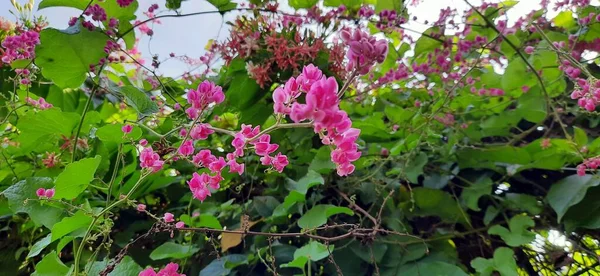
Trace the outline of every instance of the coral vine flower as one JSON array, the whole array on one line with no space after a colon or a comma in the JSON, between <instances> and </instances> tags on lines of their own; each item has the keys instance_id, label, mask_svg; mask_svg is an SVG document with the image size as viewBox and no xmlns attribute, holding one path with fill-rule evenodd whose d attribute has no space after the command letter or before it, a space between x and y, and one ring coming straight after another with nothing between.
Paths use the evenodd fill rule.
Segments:
<instances>
[{"instance_id":1,"label":"coral vine flower","mask_svg":"<svg viewBox=\"0 0 600 276\"><path fill-rule=\"evenodd\" d=\"M40 188L36 190L36 195L40 198L48 198L48 199L53 197L55 193L55 189L54 188L48 189Z\"/></svg>"},{"instance_id":2,"label":"coral vine flower","mask_svg":"<svg viewBox=\"0 0 600 276\"><path fill-rule=\"evenodd\" d=\"M188 91L187 96L187 102L193 106L189 108L185 111L191 119L195 119L199 116L199 112L207 108L211 103L218 104L224 101L224 94L221 87L216 85L212 82L205 80L198 86L196 90L192 89Z\"/></svg>"},{"instance_id":3,"label":"coral vine flower","mask_svg":"<svg viewBox=\"0 0 600 276\"><path fill-rule=\"evenodd\" d=\"M164 161L160 160L160 156L156 153L155 153L151 147L147 147L149 148L144 148L140 154L140 166L143 168L147 168L151 170L153 171L151 172L158 172L163 167L164 163Z\"/></svg>"},{"instance_id":4,"label":"coral vine flower","mask_svg":"<svg viewBox=\"0 0 600 276\"><path fill-rule=\"evenodd\" d=\"M185 274L179 274L177 271L179 268L178 264L174 263L169 263L161 270L157 273L155 272L154 268L147 268L139 273L138 276L185 276Z\"/></svg>"},{"instance_id":5,"label":"coral vine flower","mask_svg":"<svg viewBox=\"0 0 600 276\"><path fill-rule=\"evenodd\" d=\"M174 215L172 213L168 213L168 212L164 214L163 219L166 223L169 223L174 221Z\"/></svg>"},{"instance_id":6,"label":"coral vine flower","mask_svg":"<svg viewBox=\"0 0 600 276\"><path fill-rule=\"evenodd\" d=\"M121 129L123 133L127 134L131 132L133 128L131 125L127 124L125 125L121 128Z\"/></svg>"},{"instance_id":7,"label":"coral vine flower","mask_svg":"<svg viewBox=\"0 0 600 276\"><path fill-rule=\"evenodd\" d=\"M347 54L348 61L347 70L349 71L357 69L360 74L367 74L376 62L381 63L385 60L388 50L388 42L383 39L379 40L365 32L359 29L355 29L353 32L346 30L341 30L341 38L349 47Z\"/></svg>"},{"instance_id":8,"label":"coral vine flower","mask_svg":"<svg viewBox=\"0 0 600 276\"><path fill-rule=\"evenodd\" d=\"M196 126L190 131L190 136L195 140L203 140L207 139L210 134L214 133L214 130L210 129L210 125L206 124L200 124Z\"/></svg>"}]
</instances>

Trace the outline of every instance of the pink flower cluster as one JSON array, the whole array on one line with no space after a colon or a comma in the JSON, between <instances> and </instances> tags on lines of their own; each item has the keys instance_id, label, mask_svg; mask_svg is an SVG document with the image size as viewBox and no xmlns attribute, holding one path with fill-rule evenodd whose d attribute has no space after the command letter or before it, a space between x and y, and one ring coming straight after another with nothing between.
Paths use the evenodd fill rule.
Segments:
<instances>
[{"instance_id":1,"label":"pink flower cluster","mask_svg":"<svg viewBox=\"0 0 600 276\"><path fill-rule=\"evenodd\" d=\"M53 105L45 101L45 99L41 97L37 100L35 100L29 97L27 97L26 100L27 103L33 106L42 110L48 109L53 107Z\"/></svg>"},{"instance_id":2,"label":"pink flower cluster","mask_svg":"<svg viewBox=\"0 0 600 276\"><path fill-rule=\"evenodd\" d=\"M155 272L154 268L150 267L142 271L137 275L139 276L185 276L185 274L181 274L177 272L179 268L178 264L174 263L169 263L161 270L157 273L158 272Z\"/></svg>"},{"instance_id":3,"label":"pink flower cluster","mask_svg":"<svg viewBox=\"0 0 600 276\"><path fill-rule=\"evenodd\" d=\"M600 104L600 82L591 83L584 79L578 78L576 82L576 87L574 91L570 95L572 99L577 99L580 107L585 109L591 112L595 110L597 105Z\"/></svg>"},{"instance_id":4,"label":"pink flower cluster","mask_svg":"<svg viewBox=\"0 0 600 276\"><path fill-rule=\"evenodd\" d=\"M149 169L153 172L157 172L162 169L163 165L164 165L164 161L160 160L160 157L158 153L155 153L151 147L147 147L142 150L139 157L140 163L141 168L145 168Z\"/></svg>"},{"instance_id":5,"label":"pink flower cluster","mask_svg":"<svg viewBox=\"0 0 600 276\"><path fill-rule=\"evenodd\" d=\"M16 60L23 59L32 59L36 56L34 50L36 45L40 43L39 33L32 31L27 31L18 35L8 36L2 41L1 45L4 51L1 58L2 62L6 63L10 63Z\"/></svg>"},{"instance_id":6,"label":"pink flower cluster","mask_svg":"<svg viewBox=\"0 0 600 276\"><path fill-rule=\"evenodd\" d=\"M594 157L586 160L581 164L577 166L577 173L579 176L583 176L586 174L586 170L589 169L595 170L596 169L599 167L600 167L600 157Z\"/></svg>"},{"instance_id":7,"label":"pink flower cluster","mask_svg":"<svg viewBox=\"0 0 600 276\"><path fill-rule=\"evenodd\" d=\"M333 145L337 148L331 152L331 159L336 165L338 175L343 176L353 173L355 166L351 163L358 159L361 154L356 143L360 131L351 127L352 123L346 112L339 109L338 86L334 77L326 78L318 68L311 64L303 68L302 74L295 78L290 78L283 87L276 88L273 95L275 113L289 116L293 121L297 123L309 120L313 125L315 133L320 134L323 143L327 145ZM301 93L305 93L305 105L295 101Z\"/></svg>"},{"instance_id":8,"label":"pink flower cluster","mask_svg":"<svg viewBox=\"0 0 600 276\"><path fill-rule=\"evenodd\" d=\"M92 20L97 21L103 21L107 20L107 16L105 10L100 5L96 4L90 6L84 11L84 15L93 17L92 18Z\"/></svg>"},{"instance_id":9,"label":"pink flower cluster","mask_svg":"<svg viewBox=\"0 0 600 276\"><path fill-rule=\"evenodd\" d=\"M42 159L42 162L46 168L51 168L57 165L60 161L59 155L58 157L55 152L49 153L50 152L46 152L46 158Z\"/></svg>"},{"instance_id":10,"label":"pink flower cluster","mask_svg":"<svg viewBox=\"0 0 600 276\"><path fill-rule=\"evenodd\" d=\"M384 29L391 27L397 24L398 23L400 22L396 22L398 18L396 11L392 10L384 10L379 13L379 22L376 23L376 27L381 30Z\"/></svg>"},{"instance_id":11,"label":"pink flower cluster","mask_svg":"<svg viewBox=\"0 0 600 276\"><path fill-rule=\"evenodd\" d=\"M118 5L121 7L126 7L130 5L130 4L134 2L134 0L117 0Z\"/></svg>"},{"instance_id":12,"label":"pink flower cluster","mask_svg":"<svg viewBox=\"0 0 600 276\"><path fill-rule=\"evenodd\" d=\"M55 189L54 188L48 189L40 188L36 190L36 195L40 198L51 198L53 197L55 193Z\"/></svg>"},{"instance_id":13,"label":"pink flower cluster","mask_svg":"<svg viewBox=\"0 0 600 276\"><path fill-rule=\"evenodd\" d=\"M190 119L196 119L202 111L206 109L211 103L218 104L224 101L224 93L222 92L222 88L209 81L205 80L198 87L196 91L192 89L188 91L187 96L187 100L191 107L186 110L186 114L187 113Z\"/></svg>"},{"instance_id":14,"label":"pink flower cluster","mask_svg":"<svg viewBox=\"0 0 600 276\"><path fill-rule=\"evenodd\" d=\"M347 68L348 72L355 69L361 74L367 74L376 62L380 63L385 60L388 50L388 42L384 39L379 40L365 32L359 29L355 29L353 32L346 30L341 30L341 38L349 47L347 54L348 61Z\"/></svg>"}]
</instances>

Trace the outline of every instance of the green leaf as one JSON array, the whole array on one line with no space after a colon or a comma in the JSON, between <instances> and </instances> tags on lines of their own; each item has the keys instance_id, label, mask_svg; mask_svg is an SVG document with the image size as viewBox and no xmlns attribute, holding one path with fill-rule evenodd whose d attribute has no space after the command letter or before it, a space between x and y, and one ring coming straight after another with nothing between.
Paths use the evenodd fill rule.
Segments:
<instances>
[{"instance_id":1,"label":"green leaf","mask_svg":"<svg viewBox=\"0 0 600 276\"><path fill-rule=\"evenodd\" d=\"M237 4L233 2L230 1L232 0L206 0L210 3L217 8L220 12L224 13L224 12L232 10L236 8L237 6Z\"/></svg>"},{"instance_id":2,"label":"green leaf","mask_svg":"<svg viewBox=\"0 0 600 276\"><path fill-rule=\"evenodd\" d=\"M100 32L94 31L90 31L85 28L81 29L79 23L63 31L51 28L42 30L40 34L40 39L41 43L35 48L36 54L35 62L42 70L42 75L47 78L52 80L57 85L62 88L77 88L85 81L87 73L91 64L98 64L99 60L105 56L104 49L108 38Z\"/></svg>"},{"instance_id":3,"label":"green leaf","mask_svg":"<svg viewBox=\"0 0 600 276\"><path fill-rule=\"evenodd\" d=\"M428 160L427 154L423 153L425 152L420 152L417 156L409 161L404 171L408 180L413 183L418 183L418 178L423 172L423 167L427 164Z\"/></svg>"},{"instance_id":4,"label":"green leaf","mask_svg":"<svg viewBox=\"0 0 600 276\"><path fill-rule=\"evenodd\" d=\"M329 252L333 252L334 248L334 245L325 246L325 245L316 241L312 241L298 249L294 253L294 260L301 257L305 257L314 262L321 260L329 256Z\"/></svg>"},{"instance_id":5,"label":"green leaf","mask_svg":"<svg viewBox=\"0 0 600 276\"><path fill-rule=\"evenodd\" d=\"M563 218L565 227L567 232L571 232L578 227L590 229L596 229L600 228L600 199L600 187L592 187L587 192L585 198L575 205L570 208Z\"/></svg>"},{"instance_id":6,"label":"green leaf","mask_svg":"<svg viewBox=\"0 0 600 276\"><path fill-rule=\"evenodd\" d=\"M364 244L355 241L351 244L350 249L358 256L364 261L368 263L380 263L382 260L388 249L388 245L384 243L378 242L371 244Z\"/></svg>"},{"instance_id":7,"label":"green leaf","mask_svg":"<svg viewBox=\"0 0 600 276\"><path fill-rule=\"evenodd\" d=\"M233 74L232 81L231 79L230 85L225 94L226 96L225 101L230 105L238 109L239 110L243 110L250 107L261 99L264 94L262 93L260 88L254 79L250 78L247 72L244 69L243 71Z\"/></svg>"},{"instance_id":8,"label":"green leaf","mask_svg":"<svg viewBox=\"0 0 600 276\"><path fill-rule=\"evenodd\" d=\"M101 6L105 11L107 15L107 19L113 17L118 19L121 21L126 21L133 20L137 17L134 14L138 7L138 1L133 1L129 6L125 7L120 7L116 1L109 1L95 0L90 4L97 4ZM42 0L39 5L39 10L50 7L70 7L82 10L86 8L90 1L86 0Z\"/></svg>"},{"instance_id":9,"label":"green leaf","mask_svg":"<svg viewBox=\"0 0 600 276\"><path fill-rule=\"evenodd\" d=\"M20 144L20 149L24 154L32 151L38 152L42 152L55 146L59 138L63 135L69 137L80 119L79 114L62 112L56 108L52 108L38 112L29 112L22 118L18 122L17 127L21 132L17 140ZM44 146L51 147L46 149Z\"/></svg>"},{"instance_id":10,"label":"green leaf","mask_svg":"<svg viewBox=\"0 0 600 276\"><path fill-rule=\"evenodd\" d=\"M533 215L537 215L541 213L543 209L543 205L535 197L531 195L518 193L506 193L505 196L504 206L511 209L516 210L523 210Z\"/></svg>"},{"instance_id":11,"label":"green leaf","mask_svg":"<svg viewBox=\"0 0 600 276\"><path fill-rule=\"evenodd\" d=\"M254 197L253 202L255 208L259 214L263 217L269 217L272 215L274 210L280 203L275 197L271 196L258 196Z\"/></svg>"},{"instance_id":12,"label":"green leaf","mask_svg":"<svg viewBox=\"0 0 600 276\"><path fill-rule=\"evenodd\" d=\"M440 261L430 261L426 262L423 261L403 267L404 269L399 270L396 276L425 276L423 275L432 276L469 276L462 269L455 265L448 263Z\"/></svg>"},{"instance_id":13,"label":"green leaf","mask_svg":"<svg viewBox=\"0 0 600 276\"><path fill-rule=\"evenodd\" d=\"M126 99L128 104L132 106L135 110L144 115L151 115L159 111L157 104L153 101L150 98L146 93L142 91L138 88L130 85L121 87L116 90L123 95Z\"/></svg>"},{"instance_id":14,"label":"green leaf","mask_svg":"<svg viewBox=\"0 0 600 276\"><path fill-rule=\"evenodd\" d=\"M288 184L292 189L297 191L304 195L307 193L310 188L316 185L320 185L324 184L324 180L322 176L318 173L314 171L309 171L306 175L296 182L290 179L288 179Z\"/></svg>"},{"instance_id":15,"label":"green leaf","mask_svg":"<svg viewBox=\"0 0 600 276\"><path fill-rule=\"evenodd\" d=\"M149 257L153 260L170 259L181 259L189 257L193 255L201 249L193 245L183 245L172 242L166 242L157 248L152 251Z\"/></svg>"},{"instance_id":16,"label":"green leaf","mask_svg":"<svg viewBox=\"0 0 600 276\"><path fill-rule=\"evenodd\" d=\"M284 268L289 267L293 267L303 269L306 265L306 264L309 260L309 258L305 256L299 256L299 257L288 263L280 265Z\"/></svg>"},{"instance_id":17,"label":"green leaf","mask_svg":"<svg viewBox=\"0 0 600 276\"><path fill-rule=\"evenodd\" d=\"M574 19L573 16L573 12L569 10L565 11L563 11L553 18L552 21L553 22L555 26L563 28L568 30L569 29L576 26L577 24Z\"/></svg>"},{"instance_id":18,"label":"green leaf","mask_svg":"<svg viewBox=\"0 0 600 276\"><path fill-rule=\"evenodd\" d=\"M208 214L201 214L199 217L199 222L195 224L196 226L201 227L205 227L215 229L223 229L219 221L215 216Z\"/></svg>"},{"instance_id":19,"label":"green leaf","mask_svg":"<svg viewBox=\"0 0 600 276\"><path fill-rule=\"evenodd\" d=\"M82 211L77 211L73 216L64 218L53 226L51 236L52 236L51 241L53 242L72 232L77 230L88 226L92 222L92 217L88 215Z\"/></svg>"},{"instance_id":20,"label":"green leaf","mask_svg":"<svg viewBox=\"0 0 600 276\"><path fill-rule=\"evenodd\" d=\"M588 138L586 132L582 129L578 127L574 127L574 135L575 143L580 147L586 146L588 142Z\"/></svg>"},{"instance_id":21,"label":"green leaf","mask_svg":"<svg viewBox=\"0 0 600 276\"><path fill-rule=\"evenodd\" d=\"M101 161L101 157L98 155L95 157L82 159L66 166L64 170L55 180L56 188L55 198L73 199L86 189L90 182L94 179L94 175Z\"/></svg>"},{"instance_id":22,"label":"green leaf","mask_svg":"<svg viewBox=\"0 0 600 276\"><path fill-rule=\"evenodd\" d=\"M600 183L600 179L591 175L577 176L579 175L571 175L553 184L550 189L546 197L546 200L555 211L557 214L558 223L563 217L570 207L580 202L584 198L588 188L598 186Z\"/></svg>"},{"instance_id":23,"label":"green leaf","mask_svg":"<svg viewBox=\"0 0 600 276\"><path fill-rule=\"evenodd\" d=\"M346 207L340 207L332 205L315 205L301 217L298 221L298 225L303 229L310 229L318 227L323 225L326 223L328 218L334 215L343 213L348 215L352 215L354 214L352 210Z\"/></svg>"},{"instance_id":24,"label":"green leaf","mask_svg":"<svg viewBox=\"0 0 600 276\"><path fill-rule=\"evenodd\" d=\"M440 35L440 27L431 27L425 31L421 37L416 41L414 49L414 57L418 57L423 54L431 52L435 49L440 47L442 45L442 41L445 39L444 36L441 36L437 39L430 38L430 36L435 35Z\"/></svg>"},{"instance_id":25,"label":"green leaf","mask_svg":"<svg viewBox=\"0 0 600 276\"><path fill-rule=\"evenodd\" d=\"M332 171L336 168L335 164L331 160L330 155L331 149L327 146L321 146L318 150L314 157L309 166L309 171L315 171L322 174L326 174Z\"/></svg>"},{"instance_id":26,"label":"green leaf","mask_svg":"<svg viewBox=\"0 0 600 276\"><path fill-rule=\"evenodd\" d=\"M462 193L461 198L467 207L472 210L477 211L481 210L478 205L479 198L485 195L490 195L492 191L493 182L491 178L487 177L483 177L478 179L478 180L468 187L464 188Z\"/></svg>"},{"instance_id":27,"label":"green leaf","mask_svg":"<svg viewBox=\"0 0 600 276\"><path fill-rule=\"evenodd\" d=\"M287 216L290 212L290 208L295 205L295 204L301 202L299 203L305 202L305 195L300 193L297 191L291 191L285 198L283 203L276 207L274 211L273 212L272 217L278 217Z\"/></svg>"},{"instance_id":28,"label":"green leaf","mask_svg":"<svg viewBox=\"0 0 600 276\"><path fill-rule=\"evenodd\" d=\"M402 1L392 0L377 0L376 3L375 8L375 12L378 13L384 10L393 10L397 12L398 13L400 13L402 8L403 3Z\"/></svg>"},{"instance_id":29,"label":"green leaf","mask_svg":"<svg viewBox=\"0 0 600 276\"><path fill-rule=\"evenodd\" d=\"M65 276L69 272L69 268L59 259L56 252L52 250L52 252L46 255L41 261L36 264L35 269L36 269L32 276Z\"/></svg>"},{"instance_id":30,"label":"green leaf","mask_svg":"<svg viewBox=\"0 0 600 276\"><path fill-rule=\"evenodd\" d=\"M536 123L540 123L544 121L547 116L547 108L545 99L539 86L534 86L536 87L531 88L528 93L522 95L518 100L518 105L516 109L522 118L530 122Z\"/></svg>"},{"instance_id":31,"label":"green leaf","mask_svg":"<svg viewBox=\"0 0 600 276\"><path fill-rule=\"evenodd\" d=\"M95 134L101 141L106 142L114 142L119 144L128 142L133 139L134 140L138 140L142 136L142 132L141 128L137 126L133 126L133 128L131 132L125 135L121 129L123 126L123 124L108 124L98 129Z\"/></svg>"},{"instance_id":32,"label":"green leaf","mask_svg":"<svg viewBox=\"0 0 600 276\"><path fill-rule=\"evenodd\" d=\"M37 199L36 192L37 188L52 188L53 186L52 179L43 177L32 177L18 182L14 184L1 193L8 199L8 203L11 210L16 213L27 213L35 223L37 225L43 225L50 229L55 223L59 221L62 215L63 210L47 205L42 205L40 201L27 199Z\"/></svg>"},{"instance_id":33,"label":"green leaf","mask_svg":"<svg viewBox=\"0 0 600 276\"><path fill-rule=\"evenodd\" d=\"M26 258L31 258L36 256L40 254L44 248L45 249L51 242L51 234L48 234L47 236L37 241L31 248Z\"/></svg>"},{"instance_id":34,"label":"green leaf","mask_svg":"<svg viewBox=\"0 0 600 276\"><path fill-rule=\"evenodd\" d=\"M509 229L499 225L495 225L491 227L488 231L488 233L494 235L498 235L505 241L507 245L514 247L526 244L530 242L535 238L535 234L526 229L535 226L535 222L530 218L526 216L522 215L516 215L510 219L509 224Z\"/></svg>"},{"instance_id":35,"label":"green leaf","mask_svg":"<svg viewBox=\"0 0 600 276\"><path fill-rule=\"evenodd\" d=\"M108 274L108 276L135 276L139 274L143 269L140 265L135 262L130 256L124 256L122 260L115 266L111 273ZM99 275L109 264L109 259L106 259L102 261L97 261L92 264L87 275Z\"/></svg>"},{"instance_id":36,"label":"green leaf","mask_svg":"<svg viewBox=\"0 0 600 276\"><path fill-rule=\"evenodd\" d=\"M471 266L482 276L487 276L492 275L493 271L498 271L501 276L518 276L518 268L515 260L513 256L513 250L509 248L503 247L495 249L494 254L492 259L486 259L479 257L471 261Z\"/></svg>"},{"instance_id":37,"label":"green leaf","mask_svg":"<svg viewBox=\"0 0 600 276\"><path fill-rule=\"evenodd\" d=\"M529 80L531 73L528 72L525 63L520 58L516 58L510 62L507 67L502 77L502 88L507 92L511 91L515 89L519 89Z\"/></svg>"},{"instance_id":38,"label":"green leaf","mask_svg":"<svg viewBox=\"0 0 600 276\"><path fill-rule=\"evenodd\" d=\"M414 205L410 202L406 202L404 206L405 210L407 213L418 216L437 216L445 222L454 223L458 222L464 224L469 224L470 222L460 207L458 202L448 193L441 190L420 187L416 188L413 188L413 195L415 208L411 211L411 206Z\"/></svg>"},{"instance_id":39,"label":"green leaf","mask_svg":"<svg viewBox=\"0 0 600 276\"><path fill-rule=\"evenodd\" d=\"M294 8L296 9L300 9L304 8L306 9L310 8L314 6L318 3L318 0L289 0L289 5Z\"/></svg>"}]
</instances>

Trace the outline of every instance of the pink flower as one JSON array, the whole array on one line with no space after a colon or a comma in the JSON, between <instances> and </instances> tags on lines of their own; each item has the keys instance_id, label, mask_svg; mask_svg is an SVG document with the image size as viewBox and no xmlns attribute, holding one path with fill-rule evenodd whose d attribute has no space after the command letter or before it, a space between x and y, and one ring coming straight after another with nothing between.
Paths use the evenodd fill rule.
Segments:
<instances>
[{"instance_id":1,"label":"pink flower","mask_svg":"<svg viewBox=\"0 0 600 276\"><path fill-rule=\"evenodd\" d=\"M244 134L240 132L235 135L233 140L232 141L232 146L235 148L234 155L238 157L244 155L244 148L246 143L245 140Z\"/></svg>"},{"instance_id":2,"label":"pink flower","mask_svg":"<svg viewBox=\"0 0 600 276\"><path fill-rule=\"evenodd\" d=\"M125 125L121 128L121 129L123 133L127 134L131 132L133 128L132 125L127 124Z\"/></svg>"},{"instance_id":3,"label":"pink flower","mask_svg":"<svg viewBox=\"0 0 600 276\"><path fill-rule=\"evenodd\" d=\"M185 227L185 223L180 221L181 222L177 222L175 225L175 226L177 229L181 229L181 228Z\"/></svg>"},{"instance_id":4,"label":"pink flower","mask_svg":"<svg viewBox=\"0 0 600 276\"><path fill-rule=\"evenodd\" d=\"M90 6L85 10L84 15L91 16L94 21L103 21L107 20L107 16L105 11L100 5L96 4Z\"/></svg>"},{"instance_id":5,"label":"pink flower","mask_svg":"<svg viewBox=\"0 0 600 276\"><path fill-rule=\"evenodd\" d=\"M214 173L217 173L221 171L227 164L227 163L223 157L219 157L219 158L215 160L208 165L209 170Z\"/></svg>"},{"instance_id":6,"label":"pink flower","mask_svg":"<svg viewBox=\"0 0 600 276\"><path fill-rule=\"evenodd\" d=\"M178 103L176 103L173 108L175 110L180 110L181 109L181 105Z\"/></svg>"},{"instance_id":7,"label":"pink flower","mask_svg":"<svg viewBox=\"0 0 600 276\"><path fill-rule=\"evenodd\" d=\"M40 43L39 33L34 31L26 31L18 35L10 36L5 37L1 44L2 48L4 48L4 52L0 54L2 62L7 63L11 63L16 60L21 59L33 59L35 56L35 46Z\"/></svg>"},{"instance_id":8,"label":"pink flower","mask_svg":"<svg viewBox=\"0 0 600 276\"><path fill-rule=\"evenodd\" d=\"M243 164L238 163L234 160L229 160L227 163L229 167L229 172L232 173L237 173L240 175L242 175L243 174L245 165Z\"/></svg>"},{"instance_id":9,"label":"pink flower","mask_svg":"<svg viewBox=\"0 0 600 276\"><path fill-rule=\"evenodd\" d=\"M60 161L59 157L54 152L50 153L46 152L46 158L43 159L42 162L46 168L51 168L57 165Z\"/></svg>"},{"instance_id":10,"label":"pink flower","mask_svg":"<svg viewBox=\"0 0 600 276\"><path fill-rule=\"evenodd\" d=\"M270 141L270 135L266 134L260 137L254 144L255 148L255 153L260 156L270 155L272 153L277 150L279 146L276 144L271 144Z\"/></svg>"},{"instance_id":11,"label":"pink flower","mask_svg":"<svg viewBox=\"0 0 600 276\"><path fill-rule=\"evenodd\" d=\"M272 164L273 158L271 156L265 155L260 158L261 164L267 166Z\"/></svg>"},{"instance_id":12,"label":"pink flower","mask_svg":"<svg viewBox=\"0 0 600 276\"><path fill-rule=\"evenodd\" d=\"M134 0L117 0L118 5L121 7L126 7L130 5L130 4L134 2Z\"/></svg>"},{"instance_id":13,"label":"pink flower","mask_svg":"<svg viewBox=\"0 0 600 276\"><path fill-rule=\"evenodd\" d=\"M298 85L306 92L310 91L312 84L324 78L324 76L321 70L317 67L312 64L308 64L310 65L304 67L302 71L302 75L301 73L296 80L297 85ZM287 82L286 85L287 87Z\"/></svg>"},{"instance_id":14,"label":"pink flower","mask_svg":"<svg viewBox=\"0 0 600 276\"><path fill-rule=\"evenodd\" d=\"M255 137L260 131L260 126L255 126L257 127L252 128L252 125L250 125L242 124L240 133L241 132L243 136L244 137L248 139Z\"/></svg>"},{"instance_id":15,"label":"pink flower","mask_svg":"<svg viewBox=\"0 0 600 276\"><path fill-rule=\"evenodd\" d=\"M152 170L152 172L158 172L163 167L164 163L164 161L160 160L160 156L156 153L155 153L151 147L147 147L149 148L144 148L140 154L140 166L143 168L147 168Z\"/></svg>"},{"instance_id":16,"label":"pink flower","mask_svg":"<svg viewBox=\"0 0 600 276\"><path fill-rule=\"evenodd\" d=\"M139 273L138 276L157 276L157 275L153 268L149 267L151 268L147 268ZM117 0L120 1L126 1L124 0Z\"/></svg>"},{"instance_id":17,"label":"pink flower","mask_svg":"<svg viewBox=\"0 0 600 276\"><path fill-rule=\"evenodd\" d=\"M346 70L350 71L356 69L361 74L367 74L376 62L380 63L384 61L387 55L388 49L388 43L385 39L380 40L359 29L355 29L353 33L347 30L341 30L341 38L349 47L347 54L348 62Z\"/></svg>"},{"instance_id":18,"label":"pink flower","mask_svg":"<svg viewBox=\"0 0 600 276\"><path fill-rule=\"evenodd\" d=\"M208 174L204 173L201 175L197 174L199 173L194 172L192 178L187 182L189 187L192 192L193 196L201 201L204 201L207 197L211 195L210 191L208 190L207 185L210 180L210 178Z\"/></svg>"},{"instance_id":19,"label":"pink flower","mask_svg":"<svg viewBox=\"0 0 600 276\"><path fill-rule=\"evenodd\" d=\"M184 156L188 156L194 153L194 148L193 141L191 140L187 140L182 144L181 144L178 151L179 153L180 154Z\"/></svg>"},{"instance_id":20,"label":"pink flower","mask_svg":"<svg viewBox=\"0 0 600 276\"><path fill-rule=\"evenodd\" d=\"M532 46L527 46L526 48L525 46L524 52L528 54L532 54L534 52L535 48Z\"/></svg>"},{"instance_id":21,"label":"pink flower","mask_svg":"<svg viewBox=\"0 0 600 276\"><path fill-rule=\"evenodd\" d=\"M543 139L542 138L542 142L541 140L540 145L542 149L546 149L550 147L551 145L551 140L547 138Z\"/></svg>"},{"instance_id":22,"label":"pink flower","mask_svg":"<svg viewBox=\"0 0 600 276\"><path fill-rule=\"evenodd\" d=\"M199 217L200 216L200 212L196 211L192 213L192 217L194 218L195 217Z\"/></svg>"},{"instance_id":23,"label":"pink flower","mask_svg":"<svg viewBox=\"0 0 600 276\"><path fill-rule=\"evenodd\" d=\"M163 219L166 223L169 223L174 221L174 215L172 213L168 213L168 212L164 214Z\"/></svg>"},{"instance_id":24,"label":"pink flower","mask_svg":"<svg viewBox=\"0 0 600 276\"><path fill-rule=\"evenodd\" d=\"M148 144L148 141L145 139L141 139L139 142L139 146L140 144L143 148L144 147Z\"/></svg>"},{"instance_id":25,"label":"pink flower","mask_svg":"<svg viewBox=\"0 0 600 276\"><path fill-rule=\"evenodd\" d=\"M192 108L197 109L204 110L210 103L218 104L224 101L224 94L221 87L216 85L212 82L205 80L198 86L196 90L192 89L188 91L187 96L187 100L192 106Z\"/></svg>"},{"instance_id":26,"label":"pink flower","mask_svg":"<svg viewBox=\"0 0 600 276\"><path fill-rule=\"evenodd\" d=\"M287 156L280 153L279 153L272 159L271 164L275 170L281 173L283 170L289 163Z\"/></svg>"},{"instance_id":27,"label":"pink flower","mask_svg":"<svg viewBox=\"0 0 600 276\"><path fill-rule=\"evenodd\" d=\"M196 126L190 131L190 136L195 140L203 140L207 139L210 134L214 133L214 130L210 129L210 125L206 124L200 124Z\"/></svg>"},{"instance_id":28,"label":"pink flower","mask_svg":"<svg viewBox=\"0 0 600 276\"><path fill-rule=\"evenodd\" d=\"M182 128L179 133L180 137L186 137L187 135L187 130L184 128Z\"/></svg>"},{"instance_id":29,"label":"pink flower","mask_svg":"<svg viewBox=\"0 0 600 276\"><path fill-rule=\"evenodd\" d=\"M196 164L201 165L207 168L209 164L216 160L216 157L212 154L210 150L206 149L202 150L200 150L193 158L193 162Z\"/></svg>"},{"instance_id":30,"label":"pink flower","mask_svg":"<svg viewBox=\"0 0 600 276\"><path fill-rule=\"evenodd\" d=\"M42 197L46 196L45 195L45 191L47 191L43 188L40 188L36 190L36 195L41 198Z\"/></svg>"},{"instance_id":31,"label":"pink flower","mask_svg":"<svg viewBox=\"0 0 600 276\"><path fill-rule=\"evenodd\" d=\"M220 181L224 180L225 179L221 176L220 172L217 172L214 176L210 176L209 179L209 185L211 189L218 190L220 187Z\"/></svg>"},{"instance_id":32,"label":"pink flower","mask_svg":"<svg viewBox=\"0 0 600 276\"><path fill-rule=\"evenodd\" d=\"M53 188L49 189L48 188L45 192L45 197L47 198L51 198L53 197L55 193L55 189Z\"/></svg>"},{"instance_id":33,"label":"pink flower","mask_svg":"<svg viewBox=\"0 0 600 276\"><path fill-rule=\"evenodd\" d=\"M137 211L142 212L146 210L146 205L142 204L138 204L137 207Z\"/></svg>"},{"instance_id":34,"label":"pink flower","mask_svg":"<svg viewBox=\"0 0 600 276\"><path fill-rule=\"evenodd\" d=\"M521 87L523 93L527 93L530 89L530 87L526 85L524 85L523 87L522 85L522 89Z\"/></svg>"}]
</instances>

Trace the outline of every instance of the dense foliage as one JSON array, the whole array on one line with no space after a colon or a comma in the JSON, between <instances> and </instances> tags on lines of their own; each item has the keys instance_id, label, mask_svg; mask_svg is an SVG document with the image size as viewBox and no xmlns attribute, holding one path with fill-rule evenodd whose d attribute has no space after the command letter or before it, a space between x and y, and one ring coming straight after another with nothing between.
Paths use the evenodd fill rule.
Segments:
<instances>
[{"instance_id":1,"label":"dense foliage","mask_svg":"<svg viewBox=\"0 0 600 276\"><path fill-rule=\"evenodd\" d=\"M0 120L2 140L0 164L0 270L3 275L410 275L600 275L600 180L595 173L600 164L599 118L596 109L600 102L600 68L596 65L600 42L600 8L585 0L541 1L542 10L522 11L520 19L506 16L518 1L494 3L465 3L468 9L442 8L435 22L422 21L410 12L421 1L379 0L289 0L290 9L275 1L257 0L239 4L229 0L208 0L214 10L187 12L179 0L153 4L140 13L138 0L41 0L38 8L70 7L82 11L79 17L65 18L65 31L48 27L44 17L35 17L34 3L11 3L16 22L0 18ZM198 17L209 14L235 14L226 40L210 42L200 57L172 53L143 60L139 37L154 35L153 26L163 18ZM161 64L175 59L191 69L179 77L162 75ZM429 27L422 34L406 26L415 22Z\"/></svg>"}]
</instances>

